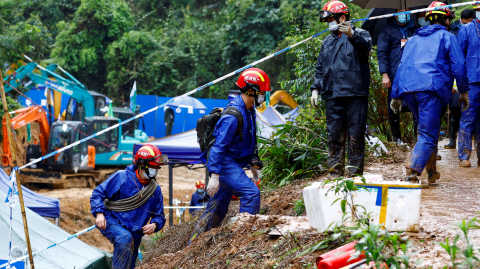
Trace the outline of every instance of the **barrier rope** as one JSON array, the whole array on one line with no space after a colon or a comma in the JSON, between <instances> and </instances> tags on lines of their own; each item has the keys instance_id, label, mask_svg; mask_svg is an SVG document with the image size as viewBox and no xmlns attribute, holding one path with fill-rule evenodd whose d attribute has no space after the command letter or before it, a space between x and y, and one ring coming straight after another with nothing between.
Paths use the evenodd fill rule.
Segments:
<instances>
[{"instance_id":1,"label":"barrier rope","mask_svg":"<svg viewBox=\"0 0 480 269\"><path fill-rule=\"evenodd\" d=\"M327 29L310 37L277 52L269 55L252 63L225 75L186 93L180 96L174 98L158 106L152 108L135 116L89 136L60 149L32 161L19 168L20 170L39 162L82 143L102 134L143 116L157 110L182 98L193 94L230 77L238 74L245 70L285 52L306 42L330 30L331 29ZM383 15L360 19L353 20L349 22L355 22L380 19L383 18L387 18L404 14L411 14L435 10L439 10L467 5L480 4L480 1L471 1L473 2L468 2L449 5L437 7L420 9L416 10L402 12Z\"/></svg>"},{"instance_id":2,"label":"barrier rope","mask_svg":"<svg viewBox=\"0 0 480 269\"><path fill-rule=\"evenodd\" d=\"M247 69L287 51L308 41L330 30L329 28L286 48L267 56L241 68L234 71L212 81L188 92L180 96L174 98L158 106L152 108L135 116L89 136L60 149L32 161L19 168L18 170L22 169L44 160L59 153L69 149L104 133L114 129L131 121L139 118L145 115L174 102L175 101L204 89L230 77L238 74ZM435 10L439 10L467 5L480 4L480 1L471 1L473 2L468 2L449 5L431 8L427 8L383 15L360 19L353 20L349 22L356 22L386 18L404 14L412 14ZM95 226L92 226L78 233L43 250L34 253L31 255L36 255L41 252L74 238L95 228ZM12 261L12 263L26 258L28 256L25 256ZM7 266L7 263L0 266L0 268ZM13 168L17 169L17 167Z\"/></svg>"},{"instance_id":3,"label":"barrier rope","mask_svg":"<svg viewBox=\"0 0 480 269\"><path fill-rule=\"evenodd\" d=\"M83 230L60 241L54 244L53 244L46 248L36 252L32 253L32 255L33 257L44 251L59 245L70 240L88 232L92 230L97 226L94 225L89 227L88 228ZM14 263L25 259L28 258L28 255L26 255L11 261L11 263ZM8 264L9 263L5 263L1 265L0 264L0 268L6 267Z\"/></svg>"}]
</instances>

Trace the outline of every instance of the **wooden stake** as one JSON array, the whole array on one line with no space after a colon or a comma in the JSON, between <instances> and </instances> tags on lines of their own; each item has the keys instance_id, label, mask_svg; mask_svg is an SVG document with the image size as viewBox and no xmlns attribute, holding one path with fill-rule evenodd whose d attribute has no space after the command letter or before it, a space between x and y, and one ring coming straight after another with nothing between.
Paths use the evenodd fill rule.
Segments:
<instances>
[{"instance_id":1,"label":"wooden stake","mask_svg":"<svg viewBox=\"0 0 480 269\"><path fill-rule=\"evenodd\" d=\"M11 123L10 122L10 115L8 109L4 87L3 80L3 76L0 67L0 88L2 103L3 103L4 115L6 119L7 131L8 138L9 140L9 144L11 151L13 167L17 167L17 162L15 148L13 144ZM18 191L23 221L24 226L25 236L27 246L29 255L29 259L31 268L34 269L34 263L33 259L31 246L30 241L27 221L24 203L22 189L18 171L16 171L16 180Z\"/></svg>"}]
</instances>

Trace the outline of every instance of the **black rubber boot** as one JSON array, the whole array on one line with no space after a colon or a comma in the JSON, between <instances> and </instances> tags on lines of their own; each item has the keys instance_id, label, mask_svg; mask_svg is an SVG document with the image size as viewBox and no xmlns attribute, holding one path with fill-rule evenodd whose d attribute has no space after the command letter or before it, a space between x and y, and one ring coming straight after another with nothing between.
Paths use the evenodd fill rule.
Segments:
<instances>
[{"instance_id":1,"label":"black rubber boot","mask_svg":"<svg viewBox=\"0 0 480 269\"><path fill-rule=\"evenodd\" d=\"M443 147L446 149L455 149L456 147L457 141L456 143L457 137L457 133L455 129L455 124L452 122L449 127L449 143Z\"/></svg>"}]
</instances>

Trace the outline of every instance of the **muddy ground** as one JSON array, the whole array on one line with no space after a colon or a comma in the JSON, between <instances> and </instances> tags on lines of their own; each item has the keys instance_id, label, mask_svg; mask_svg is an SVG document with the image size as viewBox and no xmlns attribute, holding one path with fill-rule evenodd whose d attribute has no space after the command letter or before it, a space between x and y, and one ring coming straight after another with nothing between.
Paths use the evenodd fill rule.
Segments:
<instances>
[{"instance_id":1,"label":"muddy ground","mask_svg":"<svg viewBox=\"0 0 480 269\"><path fill-rule=\"evenodd\" d=\"M274 237L267 234L278 224L274 221L267 223L258 223L253 219L247 222L245 230L235 231L227 224L227 220L234 216L238 210L238 203L233 203L222 226L209 232L189 246L187 241L193 229L193 222L164 228L164 237L157 240L151 250L145 254L145 260L141 268L220 268L227 264L234 267L270 268L277 262L279 268L288 267L301 268L314 264L315 259L322 251L322 249L299 258L295 257L305 248L325 239L314 231L297 232L293 237L286 236ZM418 260L417 268L442 268L450 262L448 254L438 245L447 238L452 238L460 231L451 224L462 219L476 216L479 205L480 180L478 178L477 158L475 152L471 159L473 168L459 168L458 163L457 151L444 149L445 141L439 143L439 153L443 159L437 162L438 171L442 174L438 184L422 191L420 233L407 233L414 244L411 249L414 253L411 260ZM295 216L294 202L302 198L302 188L311 184L313 180L296 181L285 188L262 194L261 214L271 215L274 220L280 215ZM410 149L396 149L392 151L387 158L370 159L364 172L374 174L382 174L385 180L398 180L405 176L404 164ZM472 232L472 239L475 245L480 244L479 232ZM426 181L426 175L422 174L421 179ZM324 180L323 177L314 180Z\"/></svg>"},{"instance_id":2,"label":"muddy ground","mask_svg":"<svg viewBox=\"0 0 480 269\"><path fill-rule=\"evenodd\" d=\"M95 224L95 220L90 212L90 197L92 193L92 188L52 189L47 185L37 184L30 187L35 191L44 195L60 199L61 208L60 227L66 231L73 234ZM205 169L190 170L185 167L174 168L173 188L174 198L185 202L189 202L191 198L191 194L196 190L195 183L198 179L204 179ZM101 234L96 228L95 230L79 237L79 239L88 244L108 252L113 252L113 245L105 238ZM169 194L168 193L168 169L161 169L157 177L157 181L161 187L164 198L164 205L168 205ZM168 210L165 210L165 214L169 214ZM177 216L174 223L178 222Z\"/></svg>"}]
</instances>

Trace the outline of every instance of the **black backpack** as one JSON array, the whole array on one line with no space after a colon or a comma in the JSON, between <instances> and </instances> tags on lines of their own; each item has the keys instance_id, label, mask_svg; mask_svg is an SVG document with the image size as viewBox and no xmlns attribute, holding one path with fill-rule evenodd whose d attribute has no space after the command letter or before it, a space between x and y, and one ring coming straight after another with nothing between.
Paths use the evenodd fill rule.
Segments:
<instances>
[{"instance_id":1,"label":"black backpack","mask_svg":"<svg viewBox=\"0 0 480 269\"><path fill-rule=\"evenodd\" d=\"M197 120L197 125L196 129L197 133L197 142L199 143L200 147L202 153L210 149L213 145L215 141L214 133L215 127L218 121L224 114L228 114L232 115L236 117L238 121L235 134L239 135L241 141L244 139L242 130L244 122L243 116L239 110L233 107L227 107L223 112L221 108L215 108L208 114Z\"/></svg>"}]
</instances>

